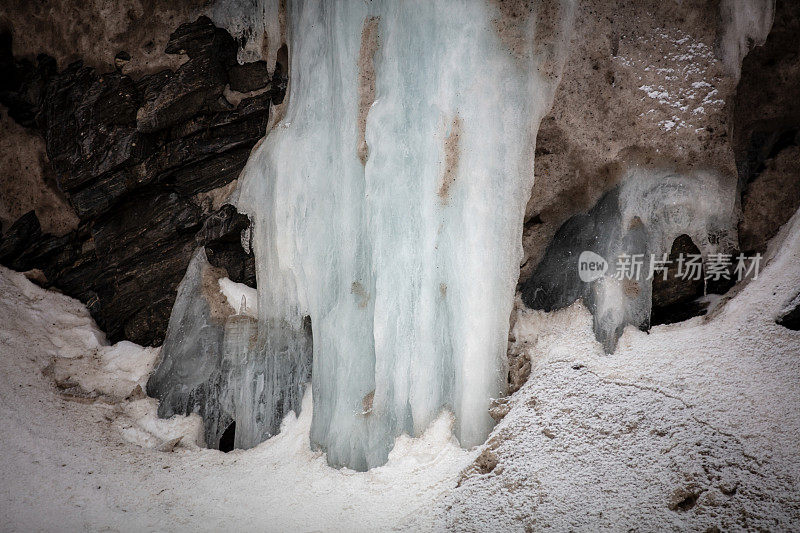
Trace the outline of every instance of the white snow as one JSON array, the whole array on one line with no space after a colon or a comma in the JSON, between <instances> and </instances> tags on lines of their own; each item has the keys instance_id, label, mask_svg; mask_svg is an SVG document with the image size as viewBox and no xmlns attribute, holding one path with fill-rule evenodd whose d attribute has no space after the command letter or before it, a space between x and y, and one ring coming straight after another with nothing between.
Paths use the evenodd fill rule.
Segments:
<instances>
[{"instance_id":1,"label":"white snow","mask_svg":"<svg viewBox=\"0 0 800 533\"><path fill-rule=\"evenodd\" d=\"M695 129L694 121L702 119L701 115L717 113L724 107L724 100L713 97L718 93L713 84L721 83L721 78L714 68L719 62L711 47L679 29L662 30L658 29L648 38L621 38L620 45L622 50L630 49L625 56L621 55L614 58L619 64L642 74L638 79L646 81L637 88L645 94L641 100L650 99L657 106L639 116L656 112L654 119L662 131L676 133L686 128Z\"/></svg>"},{"instance_id":2,"label":"white snow","mask_svg":"<svg viewBox=\"0 0 800 533\"><path fill-rule=\"evenodd\" d=\"M159 349L137 347L128 341L109 347L83 305L67 297L40 289L19 274L0 266L0 478L0 522L3 530L48 531L104 530L171 531L259 530L264 531L362 531L387 530L426 510L444 492L455 485L458 474L475 454L462 450L452 436L453 416L442 412L420 438L399 437L386 465L362 474L328 467L323 453L311 451L308 438L312 415L311 394L307 394L299 420L290 415L284 422L282 433L252 450L226 453L197 447L202 439L201 422L196 415L163 420L155 417L156 400L148 398L128 400L120 399L145 378ZM103 393L92 401L60 392L46 368L61 367L62 378L71 370L83 388ZM172 452L158 451L178 437L180 441Z\"/></svg>"},{"instance_id":3,"label":"white snow","mask_svg":"<svg viewBox=\"0 0 800 533\"><path fill-rule=\"evenodd\" d=\"M472 476L444 500L445 509L436 527L465 530L709 530L797 530L800 517L800 333L776 325L775 318L800 289L800 211L772 243L774 257L761 274L724 305L719 301L711 319L696 318L677 324L655 327L647 334L628 326L615 353L606 357L591 331L592 317L580 302L554 313L520 310L513 335L520 351L530 355L532 371L526 385L511 398L511 410L490 436L486 448L496 455L498 464L490 474Z\"/></svg>"},{"instance_id":4,"label":"white snow","mask_svg":"<svg viewBox=\"0 0 800 533\"><path fill-rule=\"evenodd\" d=\"M241 311L241 305L244 299L246 306L244 310L246 315L257 318L257 290L241 283L232 282L229 278L225 277L219 279L219 284L220 290L226 298L228 303L237 313Z\"/></svg>"},{"instance_id":5,"label":"white snow","mask_svg":"<svg viewBox=\"0 0 800 533\"><path fill-rule=\"evenodd\" d=\"M323 454L310 450L311 398L308 394L300 418L288 417L280 434L252 450L226 453L196 447L200 423L196 416L157 421L153 399L119 400L103 395L91 403L69 400L42 371L55 359L76 360L98 348L117 357L89 357L86 364L129 385L142 378L133 370L150 363L151 351L143 348L137 358L134 346L108 347L83 306L70 298L39 289L21 275L0 267L0 437L2 489L0 493L0 519L6 530L178 530L351 531L457 529L489 530L558 529L747 529L796 529L800 521L800 333L777 326L773 320L795 298L800 280L800 213L771 244L766 268L711 318L654 328L649 335L630 328L623 334L615 355L604 356L591 331L591 315L579 304L552 314L520 310L514 332L517 344L530 354L534 368L526 385L511 398L511 411L492 433L485 448L492 449L499 462L489 474L474 473L459 483L460 474L482 450L463 451L452 438L452 416L441 414L421 438L399 437L386 465L364 473L328 468ZM176 437L183 437L172 453L157 450ZM697 493L695 505L685 495Z\"/></svg>"}]
</instances>

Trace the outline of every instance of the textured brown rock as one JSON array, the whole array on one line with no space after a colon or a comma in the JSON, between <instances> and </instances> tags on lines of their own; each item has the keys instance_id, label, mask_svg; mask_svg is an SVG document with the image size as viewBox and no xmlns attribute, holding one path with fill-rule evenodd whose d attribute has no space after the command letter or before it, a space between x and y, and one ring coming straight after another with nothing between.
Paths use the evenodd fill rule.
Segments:
<instances>
[{"instance_id":1,"label":"textured brown rock","mask_svg":"<svg viewBox=\"0 0 800 533\"><path fill-rule=\"evenodd\" d=\"M152 72L166 68L177 68L186 57L164 55L163 51L171 32L183 22L195 19L208 3L204 0L181 0L166 2L162 0L123 0L112 5L105 0L85 0L78 2L32 2L25 0L7 0L0 7L0 25L10 26L13 31L18 56L32 58L42 52L56 58L61 65L81 59L89 66L105 70L113 69L117 53L124 50L132 57L125 67L125 73L138 74Z\"/></svg>"},{"instance_id":2,"label":"textured brown rock","mask_svg":"<svg viewBox=\"0 0 800 533\"><path fill-rule=\"evenodd\" d=\"M535 182L527 208L523 243L525 255L520 281L527 278L560 225L574 214L588 210L606 192L619 182L622 171L632 164L665 165L678 168L707 168L736 180L733 151L730 145L730 105L736 86L735 78L727 74L716 43L724 30L717 4L700 1L682 2L635 2L619 0L612 2L589 1L579 3L576 9L573 38L551 111L542 122L536 143Z\"/></svg>"},{"instance_id":3,"label":"textured brown rock","mask_svg":"<svg viewBox=\"0 0 800 533\"><path fill-rule=\"evenodd\" d=\"M4 230L25 213L34 210L45 232L57 235L62 235L76 228L79 220L58 188L45 153L45 143L41 137L23 127L10 118L5 110L0 110L0 194L2 198L0 205L0 225Z\"/></svg>"}]
</instances>

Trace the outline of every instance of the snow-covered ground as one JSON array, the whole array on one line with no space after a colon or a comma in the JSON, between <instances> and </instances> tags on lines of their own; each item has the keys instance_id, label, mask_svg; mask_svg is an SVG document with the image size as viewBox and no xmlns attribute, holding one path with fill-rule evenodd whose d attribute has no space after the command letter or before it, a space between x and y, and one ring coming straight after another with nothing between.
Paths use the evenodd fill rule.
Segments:
<instances>
[{"instance_id":1,"label":"snow-covered ground","mask_svg":"<svg viewBox=\"0 0 800 533\"><path fill-rule=\"evenodd\" d=\"M307 395L300 419L286 419L282 434L252 450L225 453L196 446L202 434L197 415L165 421L155 418L156 400L143 398L137 387L143 384L157 354L157 349L144 349L125 342L109 347L81 303L33 285L22 274L0 268L0 531L147 530L192 531L368 531L389 529L408 520L411 515L433 509L432 503L455 484L458 474L475 456L459 448L451 435L452 418L444 413L420 439L399 438L387 465L362 474L328 467L322 454L310 451L308 442L311 414L311 395ZM182 441L172 449L176 438Z\"/></svg>"},{"instance_id":2,"label":"snow-covered ground","mask_svg":"<svg viewBox=\"0 0 800 533\"><path fill-rule=\"evenodd\" d=\"M521 309L515 327L515 340L531 358L532 372L525 386L511 398L510 411L491 435L483 455L496 465L490 473L475 472L447 497L439 526L460 530L600 530L666 530L721 531L740 530L797 531L800 527L800 332L778 326L774 320L800 290L800 216L798 212L771 244L769 266L707 320L699 317L679 324L654 327L648 335L630 326L621 338L616 353L606 357L591 333L591 314L579 303L553 314Z\"/></svg>"},{"instance_id":3,"label":"snow-covered ground","mask_svg":"<svg viewBox=\"0 0 800 533\"><path fill-rule=\"evenodd\" d=\"M140 389L159 352L126 343L108 346L83 305L73 299L37 288L22 275L0 267L0 518L1 530L119 530L368 531L394 529L518 530L743 529L795 530L800 527L800 333L775 325L774 318L800 290L800 215L795 215L774 242L768 267L709 318L653 328L649 335L629 327L615 354L606 357L592 335L590 315L581 304L551 314L521 310L515 326L516 349L528 352L533 368L527 384L509 400L510 410L484 446L469 452L459 449L451 436L452 419L444 413L420 439L400 438L386 466L362 473L330 469L322 455L308 449L311 402L308 394L300 419L288 418L280 435L251 450L224 453L199 447L200 422L197 416L155 419L155 400L143 397Z\"/></svg>"}]
</instances>

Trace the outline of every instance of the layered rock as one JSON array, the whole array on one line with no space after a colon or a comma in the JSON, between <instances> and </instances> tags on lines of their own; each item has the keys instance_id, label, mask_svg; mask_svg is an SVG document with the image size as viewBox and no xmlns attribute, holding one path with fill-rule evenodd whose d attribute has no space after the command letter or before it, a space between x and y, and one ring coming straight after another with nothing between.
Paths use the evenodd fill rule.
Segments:
<instances>
[{"instance_id":1,"label":"layered rock","mask_svg":"<svg viewBox=\"0 0 800 533\"><path fill-rule=\"evenodd\" d=\"M4 75L0 99L16 122L35 130L44 138L48 161L57 182L80 224L72 232L57 234L40 222L40 213L29 212L6 230L0 245L0 262L18 270L39 269L44 274L43 285L56 287L86 303L100 326L115 340L125 338L141 344L161 343L178 286L196 246L206 246L210 263L227 267L230 279L255 285L253 259L241 246L240 235L249 222L231 206L220 207L257 141L265 134L271 104L282 100L285 87L284 78L266 76L264 64L239 65L236 60L238 46L230 35L203 16L195 22L180 26L167 43L166 53L187 58L176 71L165 70L136 79L118 70L102 74L78 61L59 72L52 57L40 56L35 63L14 60L7 48L2 55Z\"/></svg>"}]
</instances>

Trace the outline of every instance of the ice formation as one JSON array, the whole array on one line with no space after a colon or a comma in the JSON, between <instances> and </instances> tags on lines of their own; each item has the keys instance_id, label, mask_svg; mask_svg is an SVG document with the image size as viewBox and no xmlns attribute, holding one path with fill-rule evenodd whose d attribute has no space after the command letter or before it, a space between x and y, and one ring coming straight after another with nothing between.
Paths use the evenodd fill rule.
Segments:
<instances>
[{"instance_id":1,"label":"ice formation","mask_svg":"<svg viewBox=\"0 0 800 533\"><path fill-rule=\"evenodd\" d=\"M326 451L330 464L363 469L384 463L396 435L420 435L445 407L456 414L456 434L465 447L483 442L492 425L487 409L491 398L502 394L509 315L518 271L523 210L532 184L533 147L540 118L548 105L555 76L544 77L536 68L558 60L558 47L535 42L537 16L510 16L495 5L478 2L381 2L289 2L287 17L290 22L291 77L286 114L249 161L243 175L238 206L252 217L258 284L259 333L255 359L280 359L274 351L284 349L284 366L300 365L304 348L303 318L309 316L313 330L314 417L311 433L312 444ZM568 25L571 6L566 5L557 24ZM278 381L272 384L295 391L296 383Z\"/></svg>"},{"instance_id":2,"label":"ice formation","mask_svg":"<svg viewBox=\"0 0 800 533\"><path fill-rule=\"evenodd\" d=\"M277 364L290 358L286 354L288 347L279 345L286 340L280 335L272 335L257 349L257 322L247 301L247 296L251 291L223 277L224 271L208 264L204 249L200 248L195 253L179 288L158 366L147 384L147 393L160 400L158 414L165 419L177 414L199 413L204 421L204 439L209 447L218 448L221 436L232 422L236 421L235 447L250 448L276 433L285 413L299 409L304 384L309 380L310 348L310 333L305 330L301 333L302 350L297 350L301 362L294 365ZM276 357L262 359L258 355L273 346ZM239 297L238 312L230 302L231 296ZM290 381L296 384L294 388L275 385Z\"/></svg>"},{"instance_id":3,"label":"ice formation","mask_svg":"<svg viewBox=\"0 0 800 533\"><path fill-rule=\"evenodd\" d=\"M285 14L282 9L283 2L279 0L221 0L213 3L210 8L208 14L217 25L225 28L239 43L238 59L240 63L262 60L266 60L271 69L278 55L278 51L285 38Z\"/></svg>"},{"instance_id":4,"label":"ice formation","mask_svg":"<svg viewBox=\"0 0 800 533\"><path fill-rule=\"evenodd\" d=\"M225 331L224 317L219 308L219 302L214 302L209 294L217 282L217 273L207 261L204 249L200 248L196 251L178 288L178 292L169 323L158 366L148 381L146 389L149 395L159 399L158 416L165 418L178 414L200 413L204 420L206 445L218 448L218 442L227 425L232 421L231 410L222 399L223 390L221 364L222 349Z\"/></svg>"},{"instance_id":5,"label":"ice formation","mask_svg":"<svg viewBox=\"0 0 800 533\"><path fill-rule=\"evenodd\" d=\"M738 79L740 72L742 60L752 47L759 45L763 45L771 29L773 23L775 10L775 0L723 0L720 4L720 16L722 23L722 32L718 42L722 59L729 74Z\"/></svg>"},{"instance_id":6,"label":"ice formation","mask_svg":"<svg viewBox=\"0 0 800 533\"><path fill-rule=\"evenodd\" d=\"M737 244L736 184L712 172L692 171L685 174L669 170L636 166L630 169L619 186L610 191L587 213L574 216L561 226L533 274L523 286L523 302L531 308L549 311L565 307L581 297L593 314L595 335L608 353L613 352L624 327L630 324L645 329L649 328L652 288L650 261L653 256L660 261L669 253L674 240L681 235L688 235L706 258L711 254L732 252ZM585 250L599 255L606 261L608 268L601 277L585 282L579 276L579 257ZM642 259L638 272L625 266L635 254ZM623 265L622 273L617 267Z\"/></svg>"},{"instance_id":7,"label":"ice formation","mask_svg":"<svg viewBox=\"0 0 800 533\"><path fill-rule=\"evenodd\" d=\"M421 0L405 2L288 2L286 7L291 55L288 103L281 120L252 155L240 179L237 206L251 217L258 289L258 323L240 313L224 324L213 322L200 292L204 259L199 252L180 289L161 363L148 388L162 399L162 414L200 410L206 420L206 437L212 447L229 420L236 420L236 447L251 447L276 433L284 413L298 409L313 357L313 446L326 451L329 464L363 470L384 463L398 434L419 436L444 409L454 412L456 435L464 447L481 444L494 424L487 411L492 398L503 394L508 326L519 269L523 213L533 180L533 154L538 125L551 100L574 7L570 1L539 17L524 4Z\"/></svg>"}]
</instances>

